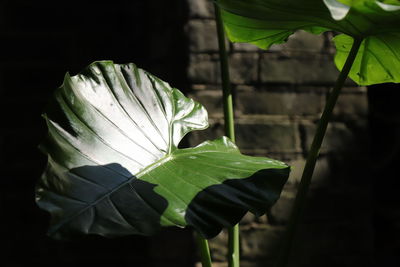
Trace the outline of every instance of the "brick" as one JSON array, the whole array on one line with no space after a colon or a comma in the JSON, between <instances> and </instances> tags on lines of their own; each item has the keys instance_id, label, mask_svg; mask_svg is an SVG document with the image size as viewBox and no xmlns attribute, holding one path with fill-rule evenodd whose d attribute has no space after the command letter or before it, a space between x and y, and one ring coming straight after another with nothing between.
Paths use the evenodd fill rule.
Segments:
<instances>
[{"instance_id":1,"label":"brick","mask_svg":"<svg viewBox=\"0 0 400 267\"><path fill-rule=\"evenodd\" d=\"M188 37L189 49L192 52L218 52L218 45L216 27L214 20L201 20L198 19L194 20L190 20L186 26L186 32Z\"/></svg>"},{"instance_id":2,"label":"brick","mask_svg":"<svg viewBox=\"0 0 400 267\"><path fill-rule=\"evenodd\" d=\"M295 124L288 122L272 122L264 118L243 117L236 120L237 123L236 128L236 138L238 146L245 149L265 149L270 152L295 152L299 151L299 141L297 127Z\"/></svg>"},{"instance_id":3,"label":"brick","mask_svg":"<svg viewBox=\"0 0 400 267\"><path fill-rule=\"evenodd\" d=\"M257 221L258 217L253 214L254 213L249 212L248 211L242 219L241 218L240 224L243 225L248 225L253 223Z\"/></svg>"},{"instance_id":4,"label":"brick","mask_svg":"<svg viewBox=\"0 0 400 267\"><path fill-rule=\"evenodd\" d=\"M329 163L328 158L324 156L320 156L317 161L314 172L312 180L312 184L311 186L317 187L325 183L326 178L330 172ZM306 160L302 158L299 158L294 160L290 160L287 162L291 167L291 172L289 178L288 183L296 185L298 185L300 182Z\"/></svg>"},{"instance_id":5,"label":"brick","mask_svg":"<svg viewBox=\"0 0 400 267\"><path fill-rule=\"evenodd\" d=\"M287 42L282 44L273 45L271 48L272 51L277 51L281 52L288 53L295 51L299 51L311 53L318 53L322 51L324 47L325 40L324 35L316 35L303 31L297 31L289 37Z\"/></svg>"},{"instance_id":6,"label":"brick","mask_svg":"<svg viewBox=\"0 0 400 267\"><path fill-rule=\"evenodd\" d=\"M203 83L210 84L220 83L221 80L220 75L219 54L191 54L189 61L188 75L191 82L194 83ZM236 84L253 83L257 81L257 76L258 68L257 66L258 54L254 53L235 53L229 58L231 68L230 70L231 82Z\"/></svg>"},{"instance_id":7,"label":"brick","mask_svg":"<svg viewBox=\"0 0 400 267\"><path fill-rule=\"evenodd\" d=\"M355 144L357 144L355 135L344 123L336 122L328 124L328 128L322 144L320 152L323 153L334 152L336 153L349 151L350 146L352 150L356 148ZM316 125L312 124L302 124L301 128L304 137L303 144L304 150L308 151L311 145L316 129Z\"/></svg>"},{"instance_id":8,"label":"brick","mask_svg":"<svg viewBox=\"0 0 400 267\"><path fill-rule=\"evenodd\" d=\"M189 97L197 101L203 105L206 109L208 113L209 117L222 117L223 115L222 102L223 102L222 97L222 91L220 90L205 90L203 91L192 92L187 95Z\"/></svg>"},{"instance_id":9,"label":"brick","mask_svg":"<svg viewBox=\"0 0 400 267\"><path fill-rule=\"evenodd\" d=\"M292 209L295 197L295 196L294 192L289 192L283 191L280 197L277 201L272 207L270 213L271 218L271 222L270 223L275 225L279 224L279 225L287 223Z\"/></svg>"},{"instance_id":10,"label":"brick","mask_svg":"<svg viewBox=\"0 0 400 267\"><path fill-rule=\"evenodd\" d=\"M187 138L188 142L188 145L192 147L197 145L207 140L213 140L222 136L224 136L224 126L222 121L218 120L214 120L210 119L209 121L210 125L207 129L198 131L194 131L188 134Z\"/></svg>"},{"instance_id":11,"label":"brick","mask_svg":"<svg viewBox=\"0 0 400 267\"><path fill-rule=\"evenodd\" d=\"M285 43L279 44L273 44L268 50L269 52L278 53L284 54L289 56L293 53L300 52L304 52L310 55L319 53L323 51L328 51L328 48L325 47L327 42L325 34L321 35L317 35L313 34L303 31L297 31L291 35Z\"/></svg>"},{"instance_id":12,"label":"brick","mask_svg":"<svg viewBox=\"0 0 400 267\"><path fill-rule=\"evenodd\" d=\"M283 228L264 225L263 227L258 229L250 228L246 230L241 230L241 247L242 251L241 256L243 260L253 260L251 261L274 259L278 252L279 246L276 244L279 244L283 233Z\"/></svg>"},{"instance_id":13,"label":"brick","mask_svg":"<svg viewBox=\"0 0 400 267\"><path fill-rule=\"evenodd\" d=\"M352 85L347 85L341 89L341 94L367 94L367 92L369 88L367 89L368 88L364 86Z\"/></svg>"},{"instance_id":14,"label":"brick","mask_svg":"<svg viewBox=\"0 0 400 267\"><path fill-rule=\"evenodd\" d=\"M218 58L216 55L202 54L191 54L189 58L188 79L193 83L198 83L213 84L220 83L220 70Z\"/></svg>"},{"instance_id":15,"label":"brick","mask_svg":"<svg viewBox=\"0 0 400 267\"><path fill-rule=\"evenodd\" d=\"M221 91L221 85L219 84L215 85L209 84L192 84L190 88L193 91L204 91L208 90L212 91Z\"/></svg>"},{"instance_id":16,"label":"brick","mask_svg":"<svg viewBox=\"0 0 400 267\"><path fill-rule=\"evenodd\" d=\"M213 262L214 261L225 261L227 253L228 233L226 229L223 229L221 233L213 239L209 240L209 244L212 257Z\"/></svg>"},{"instance_id":17,"label":"brick","mask_svg":"<svg viewBox=\"0 0 400 267\"><path fill-rule=\"evenodd\" d=\"M257 53L234 53L229 57L230 63L230 77L232 83L237 84L253 83L257 82L258 70L258 61L259 57Z\"/></svg>"},{"instance_id":18,"label":"brick","mask_svg":"<svg viewBox=\"0 0 400 267\"><path fill-rule=\"evenodd\" d=\"M189 15L190 18L213 18L214 16L214 10L213 1L209 0L188 0L187 3L188 3Z\"/></svg>"},{"instance_id":19,"label":"brick","mask_svg":"<svg viewBox=\"0 0 400 267\"><path fill-rule=\"evenodd\" d=\"M300 159L285 161L291 168L291 172L287 183L284 188L284 190L278 200L271 209L271 214L273 222L279 224L284 224L288 222L289 217L295 197L297 190L297 186L299 185L304 168L305 163L305 159ZM313 176L311 185L309 190L315 190L313 189L324 187L330 184L331 177L330 172L329 162L327 157L320 157L317 161Z\"/></svg>"},{"instance_id":20,"label":"brick","mask_svg":"<svg viewBox=\"0 0 400 267\"><path fill-rule=\"evenodd\" d=\"M322 110L324 104L325 96L317 92L306 92L302 93L290 92L272 92L257 90L237 91L237 108L244 114L263 114L286 115L312 115L319 114Z\"/></svg>"},{"instance_id":21,"label":"brick","mask_svg":"<svg viewBox=\"0 0 400 267\"><path fill-rule=\"evenodd\" d=\"M359 117L363 117L365 118L368 114L368 101L366 93L342 93L339 97L337 102L333 111L333 115L336 120L348 120L355 119Z\"/></svg>"},{"instance_id":22,"label":"brick","mask_svg":"<svg viewBox=\"0 0 400 267\"><path fill-rule=\"evenodd\" d=\"M262 50L256 46L252 44L246 43L232 43L233 51L236 52L256 52Z\"/></svg>"},{"instance_id":23,"label":"brick","mask_svg":"<svg viewBox=\"0 0 400 267\"><path fill-rule=\"evenodd\" d=\"M260 67L260 78L262 83L278 83L301 84L307 84L330 85L334 84L339 72L336 68L330 55L310 55L304 54L290 57L276 54L264 53L261 58Z\"/></svg>"},{"instance_id":24,"label":"brick","mask_svg":"<svg viewBox=\"0 0 400 267\"><path fill-rule=\"evenodd\" d=\"M325 95L326 97L327 92L329 92L331 88L331 86L319 85L288 85L294 88L293 92L300 93L311 93ZM288 86L287 84L286 86Z\"/></svg>"}]
</instances>

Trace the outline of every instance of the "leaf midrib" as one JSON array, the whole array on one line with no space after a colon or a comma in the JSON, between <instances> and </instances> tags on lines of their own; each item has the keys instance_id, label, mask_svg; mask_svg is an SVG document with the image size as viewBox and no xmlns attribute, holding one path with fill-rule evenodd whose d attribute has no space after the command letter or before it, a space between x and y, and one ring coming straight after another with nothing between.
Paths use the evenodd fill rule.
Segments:
<instances>
[{"instance_id":1,"label":"leaf midrib","mask_svg":"<svg viewBox=\"0 0 400 267\"><path fill-rule=\"evenodd\" d=\"M68 218L60 222L53 227L52 231L49 231L50 235L58 231L62 226L71 221L78 216L96 205L105 199L109 197L123 187L131 183L135 179L139 179L148 173L161 165L180 157L183 157L189 154L193 154L208 153L213 152L228 153L228 151L204 150L202 151L197 151L181 153L175 156L173 152L165 155L161 158L153 163L149 165L134 175L130 178L120 184L113 189L105 193L103 196L92 202L87 204L84 208L78 211L72 215ZM183 151L187 149L178 149L174 151Z\"/></svg>"}]
</instances>

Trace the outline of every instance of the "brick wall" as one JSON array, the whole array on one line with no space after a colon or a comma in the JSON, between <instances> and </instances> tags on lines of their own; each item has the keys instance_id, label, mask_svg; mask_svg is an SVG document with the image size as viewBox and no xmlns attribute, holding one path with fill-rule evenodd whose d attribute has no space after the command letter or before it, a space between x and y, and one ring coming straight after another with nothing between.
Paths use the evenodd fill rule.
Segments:
<instances>
[{"instance_id":1,"label":"brick wall","mask_svg":"<svg viewBox=\"0 0 400 267\"><path fill-rule=\"evenodd\" d=\"M243 266L272 266L280 243L283 227L286 222L311 142L328 93L338 74L332 60L334 49L331 44L332 34L317 36L302 32L296 32L285 45L273 46L269 51L262 51L251 45L243 44L228 44L235 108L237 144L244 153L281 159L293 166L293 171L280 199L267 216L257 218L250 214L246 215L241 224L241 246ZM309 202L297 236L290 266L368 266L372 263L373 243L371 181L368 168L369 142L367 118L368 106L366 88L357 87L349 80L337 105L321 151L309 196ZM223 135L223 120L221 100L218 53L213 7L210 0L187 0L189 4L189 19L186 26L189 49L189 62L187 71L191 86L190 95L206 106L210 113L211 126L208 130L193 133L189 141L192 146L206 139ZM226 244L227 237L225 232L210 242L216 266L225 266Z\"/></svg>"}]
</instances>

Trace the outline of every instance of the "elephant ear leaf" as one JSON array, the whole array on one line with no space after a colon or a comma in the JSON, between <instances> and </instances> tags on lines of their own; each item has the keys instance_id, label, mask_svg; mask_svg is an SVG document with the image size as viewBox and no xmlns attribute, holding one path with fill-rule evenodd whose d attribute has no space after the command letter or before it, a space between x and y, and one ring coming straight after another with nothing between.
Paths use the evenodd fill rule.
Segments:
<instances>
[{"instance_id":1,"label":"elephant ear leaf","mask_svg":"<svg viewBox=\"0 0 400 267\"><path fill-rule=\"evenodd\" d=\"M400 82L398 71L400 67L400 43L399 39L400 33L400 2L396 0L305 0L301 1L295 0L217 0L223 11L222 15L227 33L231 41L252 43L264 49L268 49L270 45L285 42L290 35L298 30L304 30L316 34L329 30L335 31L343 34L344 36L336 38L335 42L337 49L335 60L336 65L341 71L350 49L348 45L354 38L363 40L362 48L358 53L355 66L348 75L357 83L361 85L368 85L387 82Z\"/></svg>"},{"instance_id":2,"label":"elephant ear leaf","mask_svg":"<svg viewBox=\"0 0 400 267\"><path fill-rule=\"evenodd\" d=\"M390 82L400 82L400 32L398 33L377 35L366 38L362 43L351 70L348 76L359 85L369 85ZM340 70L344 65L353 44L353 38L347 35L342 34L335 37L334 41L336 48L335 64L336 64Z\"/></svg>"},{"instance_id":3,"label":"elephant ear leaf","mask_svg":"<svg viewBox=\"0 0 400 267\"><path fill-rule=\"evenodd\" d=\"M207 113L203 106L186 97L178 90L132 64L119 65L109 61L94 62L77 76L66 75L63 85L55 91L54 98L44 116L48 127L48 134L40 149L48 156L48 164L37 186L36 199L39 206L51 214L50 235L56 238L70 238L82 234L97 234L110 237L134 234L151 235L164 226L191 226L207 237L213 237L224 227L235 225L248 210L260 216L276 201L289 174L289 168L286 164L272 159L242 155L234 144L226 137L211 141L207 141L193 148L178 149L179 141L190 131L203 129L208 126Z\"/></svg>"}]
</instances>

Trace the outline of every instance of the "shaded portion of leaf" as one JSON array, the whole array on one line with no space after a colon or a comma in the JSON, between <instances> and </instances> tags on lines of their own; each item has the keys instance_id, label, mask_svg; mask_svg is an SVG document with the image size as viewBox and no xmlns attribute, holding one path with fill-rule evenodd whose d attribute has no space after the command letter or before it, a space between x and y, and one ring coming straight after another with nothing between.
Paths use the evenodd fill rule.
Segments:
<instances>
[{"instance_id":1,"label":"shaded portion of leaf","mask_svg":"<svg viewBox=\"0 0 400 267\"><path fill-rule=\"evenodd\" d=\"M221 230L221 225L228 226L237 223L241 217L235 214L242 214L243 210L259 214L261 206L265 208L271 206L279 196L289 174L289 167L284 163L267 158L246 156L241 154L236 146L228 138L224 137L216 140L205 142L194 148L176 150L161 164L138 176L138 178L159 185L154 189L159 195L168 200L168 206L161 218L161 224L165 226L185 226L189 224L187 214L191 214L191 218L198 217L198 221L191 221L193 227L202 232L205 236L210 237ZM204 191L205 201L201 204L192 200ZM202 212L213 209L217 210L212 216L205 216ZM217 186L218 190L208 191L204 189ZM237 180L237 182L224 184L228 180ZM246 180L251 177L260 179ZM215 220L221 222L214 225ZM247 182L240 182L243 178ZM226 210L228 206L230 211Z\"/></svg>"},{"instance_id":2,"label":"shaded portion of leaf","mask_svg":"<svg viewBox=\"0 0 400 267\"><path fill-rule=\"evenodd\" d=\"M167 206L166 200L154 192L154 185L131 176L131 178L122 177L115 170L124 173L129 172L117 163L101 166L84 166L55 174L54 168L48 168L44 174L45 178L38 185L37 196L40 200L38 205L52 214L51 227L48 234L55 238L69 239L81 234L99 234L104 236L113 237L131 234L152 235L160 228L160 216ZM107 189L103 184L110 185L112 182L115 186ZM60 182L62 178L65 182Z\"/></svg>"},{"instance_id":3,"label":"shaded portion of leaf","mask_svg":"<svg viewBox=\"0 0 400 267\"><path fill-rule=\"evenodd\" d=\"M279 197L280 193L285 182L279 178L288 175L290 169L270 169L268 170L262 170L257 172L250 177L245 179L228 179L221 184L211 186L198 193L188 206L188 211L185 218L188 225L192 226L206 238L213 238L225 227L232 227L249 211L258 216L265 214L268 208L272 206Z\"/></svg>"}]
</instances>

